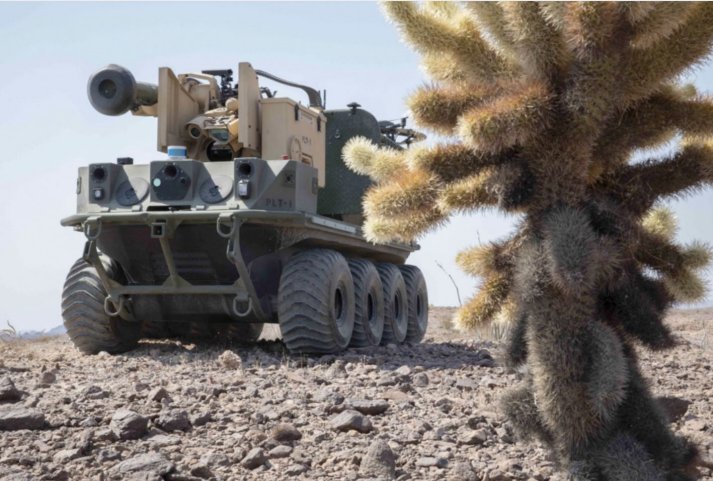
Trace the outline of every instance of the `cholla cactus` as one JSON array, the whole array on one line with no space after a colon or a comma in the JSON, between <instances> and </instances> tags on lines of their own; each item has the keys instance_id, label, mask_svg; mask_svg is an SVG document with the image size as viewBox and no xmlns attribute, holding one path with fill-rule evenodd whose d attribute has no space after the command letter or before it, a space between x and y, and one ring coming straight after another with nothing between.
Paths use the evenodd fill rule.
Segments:
<instances>
[{"instance_id":1,"label":"cholla cactus","mask_svg":"<svg viewBox=\"0 0 713 481\"><path fill-rule=\"evenodd\" d=\"M677 83L680 74L705 59L713 42L713 3L519 2L425 3L390 2L383 7L409 44L423 56L423 65L434 82L414 92L408 102L417 124L452 138L452 142L400 152L378 149L363 140L354 140L345 147L344 159L354 170L371 175L377 184L365 196L366 232L372 241L409 240L444 222L451 213L494 207L523 218L512 238L461 253L457 261L467 272L484 278L481 290L458 312L457 323L467 327L480 326L502 316L511 320L510 362L528 365L527 381L504 397L503 407L520 433L546 442L573 480L683 480L696 452L685 440L673 436L638 370L633 344L639 342L656 349L670 346L673 338L661 319L672 302L701 298L705 287L696 272L710 260L706 245L679 246L674 242L675 224L669 211L655 209L660 200L689 193L713 181L713 145L705 143L713 131L713 100ZM660 146L673 138L683 139L679 150L670 157L634 162L631 155L638 149Z\"/></svg>"}]
</instances>

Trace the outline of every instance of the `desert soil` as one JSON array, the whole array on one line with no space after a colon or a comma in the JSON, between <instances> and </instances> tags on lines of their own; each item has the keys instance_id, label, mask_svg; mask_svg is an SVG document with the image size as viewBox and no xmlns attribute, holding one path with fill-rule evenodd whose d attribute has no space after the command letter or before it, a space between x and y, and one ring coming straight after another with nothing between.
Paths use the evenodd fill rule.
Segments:
<instances>
[{"instance_id":1,"label":"desert soil","mask_svg":"<svg viewBox=\"0 0 713 481\"><path fill-rule=\"evenodd\" d=\"M337 356L308 357L288 355L277 339L246 347L186 343L174 340L142 342L139 348L127 354L82 356L65 337L0 343L0 480L276 480L280 479L321 480L393 479L406 480L547 480L554 476L553 465L540 445L519 443L497 409L497 397L519 377L499 363L500 345L449 329L450 308L436 308L431 310L431 325L425 341L421 345L349 350ZM713 412L709 398L713 390L713 309L677 311L668 316L681 344L669 352L640 351L644 371L656 396L673 397L672 428L697 442L704 460L713 460ZM711 469L701 468L701 480L713 480Z\"/></svg>"}]
</instances>

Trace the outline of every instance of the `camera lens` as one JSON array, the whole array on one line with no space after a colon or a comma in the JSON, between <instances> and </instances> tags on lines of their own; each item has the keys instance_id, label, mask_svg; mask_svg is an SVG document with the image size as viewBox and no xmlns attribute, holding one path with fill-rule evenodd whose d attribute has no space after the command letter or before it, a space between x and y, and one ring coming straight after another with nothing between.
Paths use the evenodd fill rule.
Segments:
<instances>
[{"instance_id":1,"label":"camera lens","mask_svg":"<svg viewBox=\"0 0 713 481\"><path fill-rule=\"evenodd\" d=\"M102 167L96 167L92 172L92 176L95 181L99 182L103 181L106 177L106 172L104 168Z\"/></svg>"}]
</instances>

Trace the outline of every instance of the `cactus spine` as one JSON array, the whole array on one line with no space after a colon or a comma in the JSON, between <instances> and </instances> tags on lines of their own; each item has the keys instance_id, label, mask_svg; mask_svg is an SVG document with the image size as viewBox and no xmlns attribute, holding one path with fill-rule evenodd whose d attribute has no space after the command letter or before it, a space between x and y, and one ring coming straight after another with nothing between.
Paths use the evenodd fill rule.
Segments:
<instances>
[{"instance_id":1,"label":"cactus spine","mask_svg":"<svg viewBox=\"0 0 713 481\"><path fill-rule=\"evenodd\" d=\"M693 192L713 182L713 100L676 81L682 73L706 59L713 43L713 3L541 2L426 3L388 2L382 7L410 45L423 56L423 66L434 82L415 91L408 102L417 124L453 138L452 142L400 152L379 149L360 139L345 146L344 160L356 171L368 174L377 182L365 197L366 233L372 241L410 240L443 223L452 212L496 208L522 217L520 225L508 240L460 253L457 260L466 272L484 278L482 289L458 312L457 321L463 327L478 327L503 317L510 321L509 358L513 364L527 364L527 379L503 398L503 408L521 435L546 442L571 480L685 480L696 449L672 434L638 369L634 348L636 342L658 349L672 346L672 338L662 319L671 303L701 298L705 287L697 273L711 258L706 244L676 245L673 215L660 208L660 200ZM659 146L675 138L683 138L679 150L668 157L632 162L632 154L639 149Z\"/></svg>"}]
</instances>

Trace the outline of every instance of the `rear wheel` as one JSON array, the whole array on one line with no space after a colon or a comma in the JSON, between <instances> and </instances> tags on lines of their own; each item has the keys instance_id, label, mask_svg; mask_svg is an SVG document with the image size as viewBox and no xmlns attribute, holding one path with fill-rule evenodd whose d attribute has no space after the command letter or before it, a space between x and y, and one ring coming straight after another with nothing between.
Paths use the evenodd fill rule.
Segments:
<instances>
[{"instance_id":1,"label":"rear wheel","mask_svg":"<svg viewBox=\"0 0 713 481\"><path fill-rule=\"evenodd\" d=\"M65 282L62 295L62 316L68 335L76 347L85 354L95 354L101 351L112 353L124 352L134 348L137 344L140 334L140 324L127 321L117 316L113 317L108 316L104 309L104 304L107 294L95 268L83 259L79 259L72 267ZM108 257L101 255L101 261L110 277L116 279L119 275L118 268Z\"/></svg>"},{"instance_id":2,"label":"rear wheel","mask_svg":"<svg viewBox=\"0 0 713 481\"><path fill-rule=\"evenodd\" d=\"M383 345L391 343L402 343L406 338L408 327L407 294L404 279L399 269L394 264L376 264L382 282L384 298L384 328L381 343Z\"/></svg>"},{"instance_id":3,"label":"rear wheel","mask_svg":"<svg viewBox=\"0 0 713 481\"><path fill-rule=\"evenodd\" d=\"M383 289L380 277L373 263L367 260L351 259L349 265L354 284L355 300L355 315L354 328L350 345L356 347L378 346L381 340L384 328L384 304Z\"/></svg>"},{"instance_id":4,"label":"rear wheel","mask_svg":"<svg viewBox=\"0 0 713 481\"><path fill-rule=\"evenodd\" d=\"M405 341L413 343L418 343L424 338L428 325L428 295L425 280L421 271L415 266L408 265L398 266L405 281L407 296L408 327Z\"/></svg>"},{"instance_id":5,"label":"rear wheel","mask_svg":"<svg viewBox=\"0 0 713 481\"><path fill-rule=\"evenodd\" d=\"M348 264L342 255L335 251L324 249L315 249L298 253L288 261L281 275L278 296L278 317L283 340L290 351L294 353L333 353L342 350L348 346L352 335L354 324L354 285Z\"/></svg>"}]
</instances>

